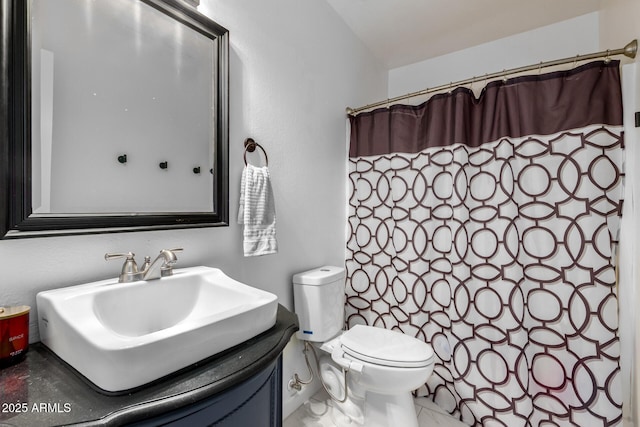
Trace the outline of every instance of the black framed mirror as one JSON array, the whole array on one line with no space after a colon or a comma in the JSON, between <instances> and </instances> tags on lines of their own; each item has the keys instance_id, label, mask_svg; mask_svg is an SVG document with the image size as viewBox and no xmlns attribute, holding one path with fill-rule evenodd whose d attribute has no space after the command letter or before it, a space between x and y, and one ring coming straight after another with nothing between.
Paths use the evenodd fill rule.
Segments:
<instances>
[{"instance_id":1,"label":"black framed mirror","mask_svg":"<svg viewBox=\"0 0 640 427\"><path fill-rule=\"evenodd\" d=\"M107 3L88 0L0 0L0 238L7 238L220 226L228 223L228 31L180 0L111 0Z\"/></svg>"}]
</instances>

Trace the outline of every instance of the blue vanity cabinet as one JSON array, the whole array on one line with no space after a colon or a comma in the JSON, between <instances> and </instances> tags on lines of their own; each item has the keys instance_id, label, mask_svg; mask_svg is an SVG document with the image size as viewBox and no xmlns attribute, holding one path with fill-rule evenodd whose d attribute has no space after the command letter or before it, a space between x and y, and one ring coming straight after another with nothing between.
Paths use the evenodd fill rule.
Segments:
<instances>
[{"instance_id":1,"label":"blue vanity cabinet","mask_svg":"<svg viewBox=\"0 0 640 427\"><path fill-rule=\"evenodd\" d=\"M200 402L142 422L129 424L133 427L154 427L159 426L184 427L212 426L221 427L280 427L282 423L282 358L280 358L258 374L224 392Z\"/></svg>"}]
</instances>

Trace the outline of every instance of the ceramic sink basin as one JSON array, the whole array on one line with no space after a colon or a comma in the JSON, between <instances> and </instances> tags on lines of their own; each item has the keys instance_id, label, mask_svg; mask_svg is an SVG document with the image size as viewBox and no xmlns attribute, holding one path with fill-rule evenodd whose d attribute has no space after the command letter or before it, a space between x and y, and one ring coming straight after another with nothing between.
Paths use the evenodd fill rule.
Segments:
<instances>
[{"instance_id":1,"label":"ceramic sink basin","mask_svg":"<svg viewBox=\"0 0 640 427\"><path fill-rule=\"evenodd\" d=\"M117 278L37 293L38 322L42 342L62 359L100 388L110 392L129 390L146 384L241 343L269 329L276 323L277 297L270 293L242 284L225 275L221 270L207 267L195 267L175 270L173 275L156 280L119 284Z\"/></svg>"}]
</instances>

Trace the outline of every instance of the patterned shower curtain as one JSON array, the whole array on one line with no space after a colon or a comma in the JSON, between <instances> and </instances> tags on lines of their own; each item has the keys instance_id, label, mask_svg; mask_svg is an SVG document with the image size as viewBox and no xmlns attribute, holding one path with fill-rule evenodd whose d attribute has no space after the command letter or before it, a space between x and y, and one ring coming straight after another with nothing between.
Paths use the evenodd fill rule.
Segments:
<instances>
[{"instance_id":1,"label":"patterned shower curtain","mask_svg":"<svg viewBox=\"0 0 640 427\"><path fill-rule=\"evenodd\" d=\"M478 99L466 88L435 96L420 106L394 106L351 117L349 221L348 225L346 307L347 325L364 324L398 330L432 344L437 358L434 373L418 393L429 396L439 405L471 426L605 426L622 424L615 262L615 254L622 203L623 131L619 63L600 61L570 70L489 83Z\"/></svg>"}]
</instances>

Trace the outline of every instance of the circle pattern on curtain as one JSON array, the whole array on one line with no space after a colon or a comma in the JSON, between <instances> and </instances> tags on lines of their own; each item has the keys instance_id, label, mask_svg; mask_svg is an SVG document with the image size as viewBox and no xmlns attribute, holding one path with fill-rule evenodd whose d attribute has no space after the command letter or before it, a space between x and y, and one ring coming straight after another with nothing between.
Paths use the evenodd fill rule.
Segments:
<instances>
[{"instance_id":1,"label":"circle pattern on curtain","mask_svg":"<svg viewBox=\"0 0 640 427\"><path fill-rule=\"evenodd\" d=\"M621 403L615 266L613 261L622 204L622 127L592 126L545 136L506 138L474 148L461 144L427 149L414 154L394 154L350 158L350 207L347 249L347 325L366 324L399 330L432 344L438 359L435 371L420 393L431 396L440 406L471 425L520 426L557 425L610 425L621 420Z\"/></svg>"}]
</instances>

